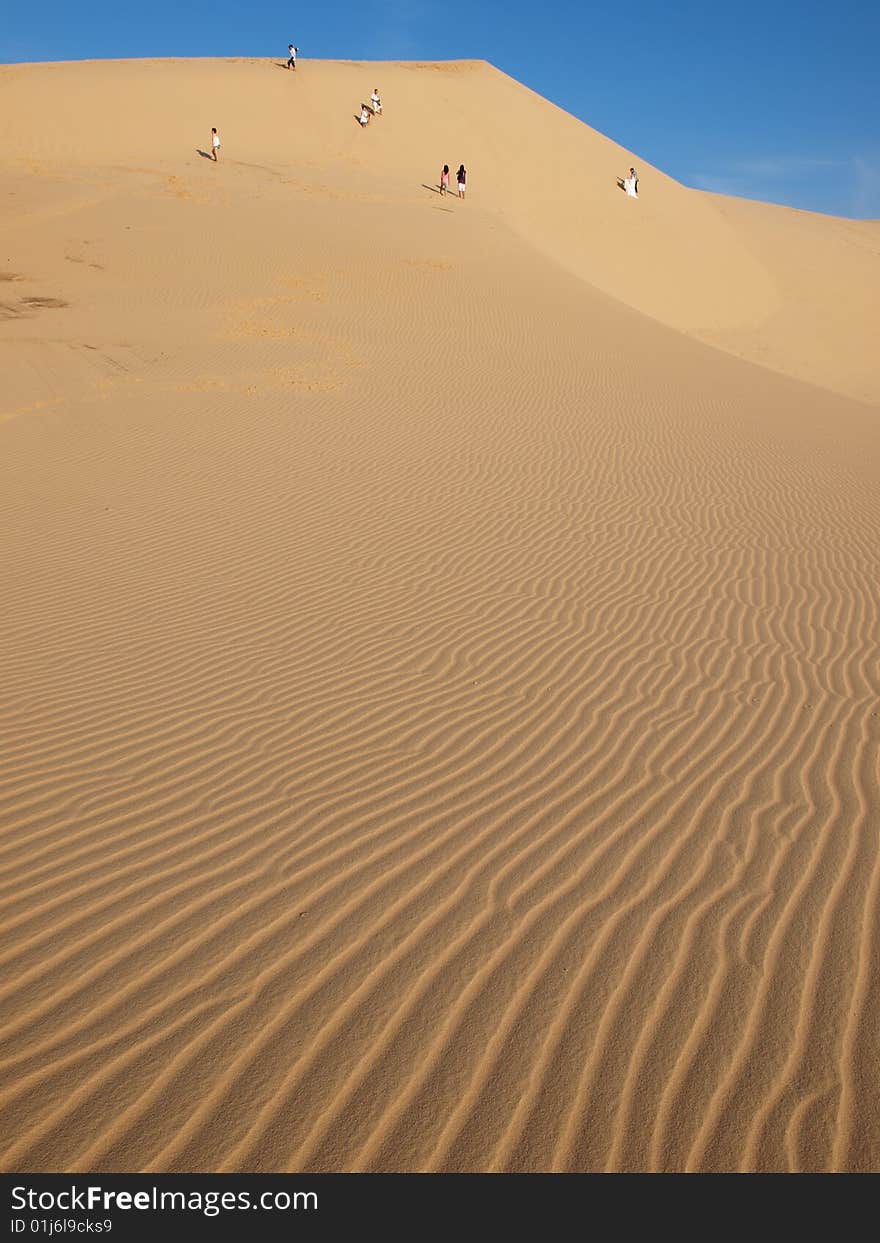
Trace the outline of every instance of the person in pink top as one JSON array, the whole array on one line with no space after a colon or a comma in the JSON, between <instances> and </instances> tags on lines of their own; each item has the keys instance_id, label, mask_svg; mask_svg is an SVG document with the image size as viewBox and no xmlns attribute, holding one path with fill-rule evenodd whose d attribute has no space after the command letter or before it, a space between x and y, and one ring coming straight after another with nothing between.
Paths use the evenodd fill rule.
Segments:
<instances>
[{"instance_id":1,"label":"person in pink top","mask_svg":"<svg viewBox=\"0 0 880 1243\"><path fill-rule=\"evenodd\" d=\"M448 190L450 172L448 164L444 164L441 174L440 183L440 192L441 196L445 196Z\"/></svg>"}]
</instances>

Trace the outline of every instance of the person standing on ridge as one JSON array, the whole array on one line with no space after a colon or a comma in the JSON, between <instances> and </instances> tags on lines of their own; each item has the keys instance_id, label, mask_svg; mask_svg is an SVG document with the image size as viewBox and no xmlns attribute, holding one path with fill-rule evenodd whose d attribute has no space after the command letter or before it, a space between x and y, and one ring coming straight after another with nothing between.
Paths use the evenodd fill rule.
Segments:
<instances>
[{"instance_id":1,"label":"person standing on ridge","mask_svg":"<svg viewBox=\"0 0 880 1243\"><path fill-rule=\"evenodd\" d=\"M460 199L464 199L465 195L467 174L463 164L461 164L457 172L458 195Z\"/></svg>"},{"instance_id":2,"label":"person standing on ridge","mask_svg":"<svg viewBox=\"0 0 880 1243\"><path fill-rule=\"evenodd\" d=\"M295 70L296 68L296 56L298 52L298 48L292 43L288 45L288 55L287 68Z\"/></svg>"}]
</instances>

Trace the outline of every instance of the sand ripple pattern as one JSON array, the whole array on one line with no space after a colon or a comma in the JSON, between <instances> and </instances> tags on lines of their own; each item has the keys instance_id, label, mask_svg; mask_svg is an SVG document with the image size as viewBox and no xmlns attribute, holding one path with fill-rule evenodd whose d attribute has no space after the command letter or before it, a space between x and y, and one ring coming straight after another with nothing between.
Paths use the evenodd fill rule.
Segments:
<instances>
[{"instance_id":1,"label":"sand ripple pattern","mask_svg":"<svg viewBox=\"0 0 880 1243\"><path fill-rule=\"evenodd\" d=\"M877 1014L880 1010L878 494L847 462L801 447L799 424L834 416L844 440L855 406L696 346L566 280L556 298L542 292L550 267L526 257L499 297L486 297L483 269L453 297L438 297L429 253L421 263L362 263L334 330L373 362L336 390L286 396L271 384L251 402L221 390L131 404L123 418L83 401L76 416L9 423L4 484L15 573L6 575L0 789L2 1165L9 1170L859 1170L880 1159ZM419 308L365 348L356 293ZM35 454L55 498L31 509L24 491Z\"/></svg>"}]
</instances>

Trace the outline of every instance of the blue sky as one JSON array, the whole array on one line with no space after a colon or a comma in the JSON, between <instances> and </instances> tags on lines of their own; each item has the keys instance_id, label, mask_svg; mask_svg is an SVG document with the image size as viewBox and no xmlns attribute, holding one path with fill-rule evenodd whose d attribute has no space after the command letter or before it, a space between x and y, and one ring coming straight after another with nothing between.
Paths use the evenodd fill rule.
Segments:
<instances>
[{"instance_id":1,"label":"blue sky","mask_svg":"<svg viewBox=\"0 0 880 1243\"><path fill-rule=\"evenodd\" d=\"M146 56L270 55L280 53L292 38L305 58L372 59L485 58L686 184L843 215L880 217L880 72L880 0L744 0L727 6L692 0L619 0L602 6L566 0L527 5L520 0L386 0L357 4L345 0L311 6L231 3L227 0L152 0L138 10L99 0L80 7L47 0L39 6L10 4L0 30L0 61L17 61Z\"/></svg>"}]
</instances>

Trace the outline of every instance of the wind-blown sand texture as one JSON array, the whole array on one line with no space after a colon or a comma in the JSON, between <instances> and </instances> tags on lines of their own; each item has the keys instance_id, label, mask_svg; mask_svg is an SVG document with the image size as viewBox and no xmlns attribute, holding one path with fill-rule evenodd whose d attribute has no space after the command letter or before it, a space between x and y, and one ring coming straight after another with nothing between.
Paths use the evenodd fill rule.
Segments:
<instances>
[{"instance_id":1,"label":"wind-blown sand texture","mask_svg":"<svg viewBox=\"0 0 880 1243\"><path fill-rule=\"evenodd\" d=\"M0 310L2 573L2 1167L37 1170L868 1170L880 1162L880 867L878 863L880 384L877 351L880 227L692 192L484 64L301 64L294 76L277 60L4 66ZM442 162L469 167L468 202L441 199L434 188ZM378 83L386 111L361 132L354 113ZM634 161L642 179L637 203L615 185ZM215 124L223 141L219 166L202 157Z\"/></svg>"}]
</instances>

